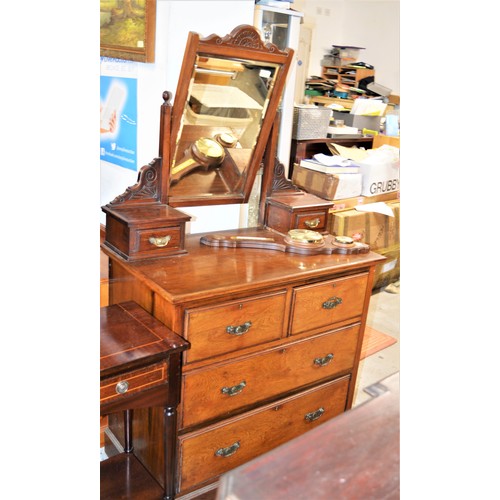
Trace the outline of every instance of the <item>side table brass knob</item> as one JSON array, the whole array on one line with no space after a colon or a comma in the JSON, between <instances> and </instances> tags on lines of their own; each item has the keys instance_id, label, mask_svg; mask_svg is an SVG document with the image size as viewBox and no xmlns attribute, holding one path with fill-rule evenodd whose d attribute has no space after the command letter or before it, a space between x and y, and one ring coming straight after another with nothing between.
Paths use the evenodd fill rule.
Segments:
<instances>
[{"instance_id":1,"label":"side table brass knob","mask_svg":"<svg viewBox=\"0 0 500 500\"><path fill-rule=\"evenodd\" d=\"M127 392L129 387L129 385L127 381L121 381L116 384L116 392L119 394L123 394Z\"/></svg>"}]
</instances>

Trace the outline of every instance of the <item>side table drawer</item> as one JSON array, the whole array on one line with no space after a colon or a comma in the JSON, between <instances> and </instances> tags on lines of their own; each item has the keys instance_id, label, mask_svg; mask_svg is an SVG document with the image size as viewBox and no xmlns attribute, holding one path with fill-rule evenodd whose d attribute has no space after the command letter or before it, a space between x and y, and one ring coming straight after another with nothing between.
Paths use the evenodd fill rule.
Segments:
<instances>
[{"instance_id":1,"label":"side table drawer","mask_svg":"<svg viewBox=\"0 0 500 500\"><path fill-rule=\"evenodd\" d=\"M228 363L223 363L213 368L200 369L184 375L181 417L181 428L187 428L218 417L226 418L232 412L240 408L276 397L283 393L318 382L347 371L353 368L360 327L359 323L353 326L269 350L264 353L250 356L244 359Z\"/></svg>"},{"instance_id":2,"label":"side table drawer","mask_svg":"<svg viewBox=\"0 0 500 500\"><path fill-rule=\"evenodd\" d=\"M354 276L336 279L326 282L298 287L293 292L292 307L291 334L297 334L318 328L328 327L338 322L362 316L368 280L368 273L363 273Z\"/></svg>"},{"instance_id":3,"label":"side table drawer","mask_svg":"<svg viewBox=\"0 0 500 500\"><path fill-rule=\"evenodd\" d=\"M187 353L187 363L234 351L251 346L282 338L286 298L286 291L281 291L276 293L204 307L188 309L186 315L184 338L191 343L191 348Z\"/></svg>"},{"instance_id":4,"label":"side table drawer","mask_svg":"<svg viewBox=\"0 0 500 500\"><path fill-rule=\"evenodd\" d=\"M198 432L189 433L179 437L180 475L180 491L186 490L202 482L210 480L282 444L345 411L346 399L350 378L347 376L247 413L239 417L219 423Z\"/></svg>"},{"instance_id":5,"label":"side table drawer","mask_svg":"<svg viewBox=\"0 0 500 500\"><path fill-rule=\"evenodd\" d=\"M162 384L166 384L168 380L167 362L163 361L141 369L128 372L118 376L108 378L101 381L100 386L100 402L101 404L110 402L122 397L142 391Z\"/></svg>"}]
</instances>

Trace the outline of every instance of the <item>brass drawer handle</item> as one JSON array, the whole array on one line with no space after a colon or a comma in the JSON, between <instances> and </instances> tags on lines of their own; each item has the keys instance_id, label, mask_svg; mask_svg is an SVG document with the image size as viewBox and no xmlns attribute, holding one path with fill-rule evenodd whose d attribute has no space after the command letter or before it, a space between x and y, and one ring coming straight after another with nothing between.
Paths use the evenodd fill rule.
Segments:
<instances>
[{"instance_id":1,"label":"brass drawer handle","mask_svg":"<svg viewBox=\"0 0 500 500\"><path fill-rule=\"evenodd\" d=\"M161 237L151 237L149 238L149 242L157 247L163 247L167 246L172 236L168 235L167 236Z\"/></svg>"},{"instance_id":2,"label":"brass drawer handle","mask_svg":"<svg viewBox=\"0 0 500 500\"><path fill-rule=\"evenodd\" d=\"M320 222L320 218L316 218L311 220L306 220L304 223L307 227L311 228L315 228L319 226Z\"/></svg>"},{"instance_id":3,"label":"brass drawer handle","mask_svg":"<svg viewBox=\"0 0 500 500\"><path fill-rule=\"evenodd\" d=\"M121 381L116 384L116 392L119 394L123 394L127 392L129 387L129 385L127 381Z\"/></svg>"},{"instance_id":4,"label":"brass drawer handle","mask_svg":"<svg viewBox=\"0 0 500 500\"><path fill-rule=\"evenodd\" d=\"M241 393L246 386L246 382L242 380L242 382L232 387L223 387L221 390L222 393L231 396L237 395L237 394Z\"/></svg>"},{"instance_id":5,"label":"brass drawer handle","mask_svg":"<svg viewBox=\"0 0 500 500\"><path fill-rule=\"evenodd\" d=\"M335 297L333 297L330 298L322 304L322 307L325 309L332 309L341 304L342 304L342 298L333 296Z\"/></svg>"},{"instance_id":6,"label":"brass drawer handle","mask_svg":"<svg viewBox=\"0 0 500 500\"><path fill-rule=\"evenodd\" d=\"M239 440L232 445L226 448L221 448L215 452L215 456L220 456L224 458L228 457L232 455L240 448L240 445Z\"/></svg>"},{"instance_id":7,"label":"brass drawer handle","mask_svg":"<svg viewBox=\"0 0 500 500\"><path fill-rule=\"evenodd\" d=\"M329 353L327 356L320 358L315 358L314 360L314 364L322 367L327 365L330 363L334 356L333 353Z\"/></svg>"},{"instance_id":8,"label":"brass drawer handle","mask_svg":"<svg viewBox=\"0 0 500 500\"><path fill-rule=\"evenodd\" d=\"M252 326L252 321L248 321L243 324L238 326L227 326L226 328L226 332L233 335L241 335L248 332L251 326Z\"/></svg>"},{"instance_id":9,"label":"brass drawer handle","mask_svg":"<svg viewBox=\"0 0 500 500\"><path fill-rule=\"evenodd\" d=\"M313 412L305 414L305 420L308 422L312 422L316 420L321 417L324 413L324 408L320 407L319 409Z\"/></svg>"}]
</instances>

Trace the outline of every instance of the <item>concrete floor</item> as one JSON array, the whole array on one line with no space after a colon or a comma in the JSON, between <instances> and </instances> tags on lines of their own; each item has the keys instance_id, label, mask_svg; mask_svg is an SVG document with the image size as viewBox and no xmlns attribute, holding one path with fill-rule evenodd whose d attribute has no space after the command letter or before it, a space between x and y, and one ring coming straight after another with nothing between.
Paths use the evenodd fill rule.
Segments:
<instances>
[{"instance_id":1,"label":"concrete floor","mask_svg":"<svg viewBox=\"0 0 500 500\"><path fill-rule=\"evenodd\" d=\"M375 329L398 339L398 342L360 361L353 406L357 406L373 397L363 389L399 371L400 367L400 293L390 293L384 287L372 293L367 320L367 325ZM396 282L392 289L399 292L399 282Z\"/></svg>"}]
</instances>

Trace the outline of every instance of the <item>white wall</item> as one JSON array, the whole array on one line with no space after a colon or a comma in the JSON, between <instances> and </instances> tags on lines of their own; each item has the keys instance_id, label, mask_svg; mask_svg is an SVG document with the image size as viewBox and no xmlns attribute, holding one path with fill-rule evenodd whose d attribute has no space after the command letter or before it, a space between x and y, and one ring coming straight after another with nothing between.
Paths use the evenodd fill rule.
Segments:
<instances>
[{"instance_id":1,"label":"white wall","mask_svg":"<svg viewBox=\"0 0 500 500\"><path fill-rule=\"evenodd\" d=\"M168 90L175 94L186 42L189 31L195 31L206 37L213 33L224 35L240 24L253 24L254 0L196 0L157 0L157 15L155 57L155 63L133 63L138 65L137 86L138 115L137 150L138 169L147 164L158 155L160 112L163 91ZM186 231L194 233L210 231L214 221L218 221L219 225L215 229L233 228L240 226L240 213L243 207L238 205L221 207L183 207L182 211L193 216L193 220L187 226ZM138 173L101 160L101 205L105 205L124 192L126 188L136 183ZM105 225L105 214L101 213L101 223Z\"/></svg>"},{"instance_id":2,"label":"white wall","mask_svg":"<svg viewBox=\"0 0 500 500\"><path fill-rule=\"evenodd\" d=\"M304 12L304 25L310 27L312 31L311 49L309 57L308 75L321 75L321 61L324 55L330 52L332 45L348 45L366 47L360 53L359 60L375 66L375 81L379 84L392 89L393 94L400 95L400 5L399 0L295 0L293 8Z\"/></svg>"}]
</instances>

